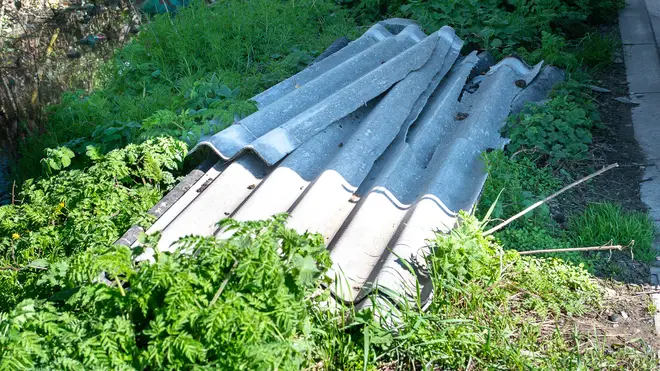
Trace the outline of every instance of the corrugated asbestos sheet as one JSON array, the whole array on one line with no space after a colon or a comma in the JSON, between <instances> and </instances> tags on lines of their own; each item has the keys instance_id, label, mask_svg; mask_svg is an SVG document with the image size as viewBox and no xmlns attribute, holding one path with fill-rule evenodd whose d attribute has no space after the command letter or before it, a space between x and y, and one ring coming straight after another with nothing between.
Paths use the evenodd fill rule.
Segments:
<instances>
[{"instance_id":1,"label":"corrugated asbestos sheet","mask_svg":"<svg viewBox=\"0 0 660 371\"><path fill-rule=\"evenodd\" d=\"M216 225L220 219L259 220L284 212L290 213L289 226L299 231L320 232L325 238L334 263L330 276L341 277L334 290L337 299L352 302L360 301L375 286L404 293L415 288L416 276L420 278L423 295L427 298L432 288L424 282L424 255L428 253L427 242L437 232L447 232L455 225L458 210L472 210L486 177L480 156L483 151L504 146L499 132L509 114L521 110L525 101L541 101L555 83L563 78L563 73L555 68L529 67L516 58L507 58L492 66L487 57L473 53L463 57L459 55L463 43L448 26L428 36L408 20L390 20L374 26L358 39L292 77L255 97L260 108L257 112L200 143L213 149L222 159L212 167L160 217L148 232L162 231L159 249L167 249L183 235L223 235Z\"/></svg>"}]
</instances>

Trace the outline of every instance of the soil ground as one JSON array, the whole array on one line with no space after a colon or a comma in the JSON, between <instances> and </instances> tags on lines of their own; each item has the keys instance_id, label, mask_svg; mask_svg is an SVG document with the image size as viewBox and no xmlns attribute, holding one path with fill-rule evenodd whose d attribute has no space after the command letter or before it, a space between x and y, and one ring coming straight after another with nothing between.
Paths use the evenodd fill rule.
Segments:
<instances>
[{"instance_id":1,"label":"soil ground","mask_svg":"<svg viewBox=\"0 0 660 371\"><path fill-rule=\"evenodd\" d=\"M590 160L577 172L586 175L611 163L618 163L620 167L602 174L591 181L577 187L558 199L558 207L567 216L581 211L590 203L612 202L620 204L626 211L646 211L647 208L640 198L640 183L644 181L643 176L646 163L645 157L635 138L630 105L617 102L614 97L628 97L628 86L625 66L622 59L622 48L618 47L618 55L613 65L594 75L593 85L609 89L611 93L593 92L592 97L598 108L604 128L595 131L590 153ZM599 311L584 316L561 320L561 327L567 331L577 326L583 333L596 332L603 343L607 344L610 351L625 345L637 348L642 347L644 343L656 351L660 349L660 338L656 335L653 317L654 308L651 304L650 294L658 291L652 284L648 265L632 260L629 252L614 251L605 266L606 270L596 273L607 291ZM612 33L619 34L618 30L614 29Z\"/></svg>"},{"instance_id":2,"label":"soil ground","mask_svg":"<svg viewBox=\"0 0 660 371\"><path fill-rule=\"evenodd\" d=\"M639 349L645 344L656 351L660 350L660 338L656 335L654 322L652 313L656 310L651 304L650 294L658 290L648 285L624 284L612 281L602 283L607 289L602 303L601 310L584 316L572 318L564 323L564 328L577 326L581 333L597 333L603 342L613 350L618 347L626 345ZM638 341L642 340L644 344Z\"/></svg>"},{"instance_id":3,"label":"soil ground","mask_svg":"<svg viewBox=\"0 0 660 371\"><path fill-rule=\"evenodd\" d=\"M612 98L628 96L628 88L624 63L615 63L611 68L596 75L595 84L610 89L613 93L594 93L594 98L598 107L604 127L596 132L591 150L592 160L591 168L598 169L613 163L618 163L619 167L596 178L589 184L582 189L582 200L583 204L602 202L611 202L619 204L627 211L647 211L646 205L641 201L640 190L640 183L644 181L643 176L646 159L634 136L634 131L631 113L631 105L618 102ZM605 273L612 279L622 282L642 284L650 284L651 279L648 265L632 260L628 252L616 252L612 256L609 269Z\"/></svg>"},{"instance_id":4,"label":"soil ground","mask_svg":"<svg viewBox=\"0 0 660 371\"><path fill-rule=\"evenodd\" d=\"M592 148L593 167L598 168L613 163L619 163L619 168L605 173L594 179L589 190L584 193L584 202L602 202L607 201L621 204L627 211L646 211L646 207L640 199L640 189L639 185L642 180L645 157L635 139L631 114L631 106L614 100L615 97L628 96L628 90L624 65L615 63L612 68L597 75L595 83L612 91L612 93L594 93L595 100L605 127L595 132Z\"/></svg>"},{"instance_id":5,"label":"soil ground","mask_svg":"<svg viewBox=\"0 0 660 371\"><path fill-rule=\"evenodd\" d=\"M627 211L647 211L647 207L640 199L640 183L644 181L643 176L646 163L645 157L635 138L631 112L632 105L617 102L614 97L628 97L628 86L625 66L621 58L622 49L619 45L614 64L594 74L592 84L599 87L610 89L611 93L592 92L591 96L599 111L603 127L595 131L589 155L590 159L582 164L574 172L585 176L609 164L618 163L619 167L604 173L590 181L574 188L557 199L553 206L566 216L577 214L584 210L588 204L608 202L619 204ZM621 252L615 251L596 274L601 277L624 283L643 284L651 284L651 278L648 265L631 259L630 252ZM617 29L609 31L618 34Z\"/></svg>"}]
</instances>

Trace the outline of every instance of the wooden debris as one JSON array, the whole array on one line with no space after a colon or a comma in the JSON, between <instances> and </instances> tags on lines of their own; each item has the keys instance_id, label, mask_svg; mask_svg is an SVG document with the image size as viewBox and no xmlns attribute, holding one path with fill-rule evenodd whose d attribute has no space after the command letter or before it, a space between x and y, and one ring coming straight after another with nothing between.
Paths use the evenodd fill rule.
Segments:
<instances>
[{"instance_id":1,"label":"wooden debris","mask_svg":"<svg viewBox=\"0 0 660 371\"><path fill-rule=\"evenodd\" d=\"M579 180L572 183L549 196L542 200L537 202L515 215L496 226L485 232L484 235L485 236L489 235L503 228L507 225L528 213L538 207L568 190L611 169L618 167L617 163L608 166Z\"/></svg>"},{"instance_id":2,"label":"wooden debris","mask_svg":"<svg viewBox=\"0 0 660 371\"><path fill-rule=\"evenodd\" d=\"M552 249L544 249L538 250L520 251L519 254L522 255L526 255L544 253L558 253L565 252L588 251L593 251L622 250L624 246L618 245L614 245L612 246L607 246L585 247L572 248Z\"/></svg>"}]
</instances>

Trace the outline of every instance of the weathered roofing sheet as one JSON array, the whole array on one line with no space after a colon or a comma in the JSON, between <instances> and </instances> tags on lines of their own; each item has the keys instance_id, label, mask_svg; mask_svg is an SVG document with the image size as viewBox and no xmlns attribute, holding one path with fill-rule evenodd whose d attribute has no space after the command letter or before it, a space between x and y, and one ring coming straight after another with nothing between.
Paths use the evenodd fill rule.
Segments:
<instances>
[{"instance_id":1,"label":"weathered roofing sheet","mask_svg":"<svg viewBox=\"0 0 660 371\"><path fill-rule=\"evenodd\" d=\"M227 129L200 143L212 147L222 159L229 160L249 148L271 166L335 121L349 114L387 90L406 76L404 87L399 84L393 89L396 95L410 95L413 100L418 96L417 90L425 90L430 79L442 70L442 76L457 57L463 43L455 35L453 29L446 27L426 37L417 26L410 25L394 36L385 26L377 24L356 41L284 82L255 97L260 106L259 111Z\"/></svg>"},{"instance_id":2,"label":"weathered roofing sheet","mask_svg":"<svg viewBox=\"0 0 660 371\"><path fill-rule=\"evenodd\" d=\"M428 251L426 242L438 231L446 232L453 227L459 210L470 210L476 202L486 177L480 157L483 151L504 146L499 132L509 113L520 110L525 101L543 99L553 84L563 79L563 73L555 68L529 67L516 58L507 58L488 69L488 60L475 54L459 57L462 42L448 26L427 37L416 25L401 21L390 21L374 26L361 37L323 60L255 97L260 110L199 144L213 149L222 158L211 168L158 219L148 232L162 231L159 249L168 249L181 236L223 234L215 225L220 219L259 220L284 212L290 212L289 226L299 231L320 232L326 239L334 264L331 274L346 283L334 288L337 299L349 302L360 301L375 285L402 293L414 289L416 280L410 266L423 278L424 256ZM423 295L428 296L432 288L422 280Z\"/></svg>"}]
</instances>

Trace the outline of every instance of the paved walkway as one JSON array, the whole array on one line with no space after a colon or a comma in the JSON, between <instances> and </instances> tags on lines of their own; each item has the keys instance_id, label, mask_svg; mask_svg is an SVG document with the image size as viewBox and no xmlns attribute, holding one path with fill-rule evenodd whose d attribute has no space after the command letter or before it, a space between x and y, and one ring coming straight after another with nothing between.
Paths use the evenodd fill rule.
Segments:
<instances>
[{"instance_id":1,"label":"paved walkway","mask_svg":"<svg viewBox=\"0 0 660 371\"><path fill-rule=\"evenodd\" d=\"M621 35L624 49L624 56L631 98L639 102L639 106L633 108L632 112L635 135L637 140L647 157L648 163L655 163L657 165L646 167L644 179L649 179L641 184L641 193L642 201L649 206L651 216L660 226L660 55L657 43L660 38L660 0L628 0L628 5L619 15Z\"/></svg>"},{"instance_id":2,"label":"paved walkway","mask_svg":"<svg viewBox=\"0 0 660 371\"><path fill-rule=\"evenodd\" d=\"M632 114L635 136L647 158L647 163L654 164L646 167L644 177L645 181L641 183L641 199L649 208L650 214L660 228L660 43L660 0L627 0L627 7L620 12L619 23L624 52L624 56L631 98L639 102L639 106L632 108ZM651 275L653 284L660 285L660 266L651 267ZM660 335L660 310L655 315L656 334ZM651 296L657 307L660 305L660 294L655 294ZM656 249L660 249L660 245L656 239Z\"/></svg>"}]
</instances>

